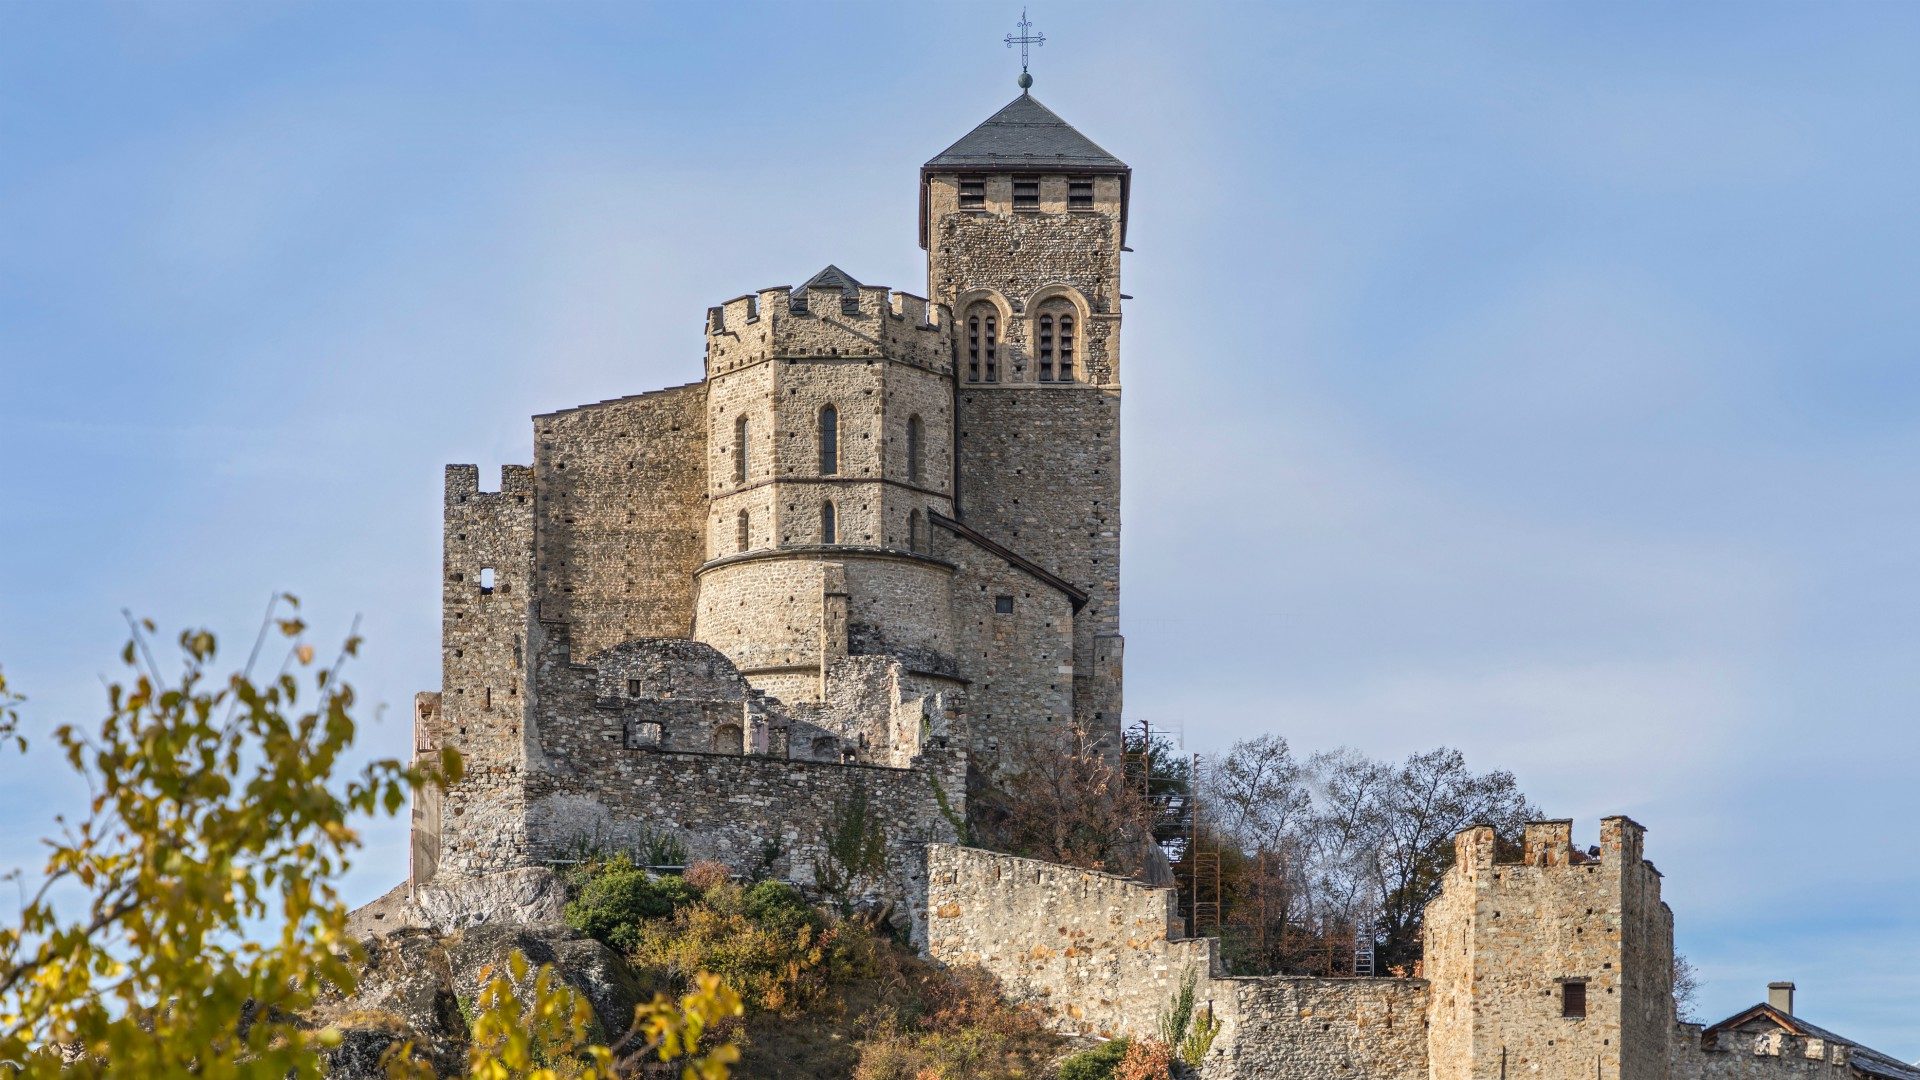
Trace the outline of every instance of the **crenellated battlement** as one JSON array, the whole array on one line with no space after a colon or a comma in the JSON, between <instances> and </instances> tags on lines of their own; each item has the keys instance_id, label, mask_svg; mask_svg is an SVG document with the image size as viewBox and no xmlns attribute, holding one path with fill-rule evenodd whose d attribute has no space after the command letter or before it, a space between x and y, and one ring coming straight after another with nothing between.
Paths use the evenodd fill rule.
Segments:
<instances>
[{"instance_id":1,"label":"crenellated battlement","mask_svg":"<svg viewBox=\"0 0 1920 1080\"><path fill-rule=\"evenodd\" d=\"M919 296L883 286L860 285L841 274L831 282L822 283L825 272L806 285L773 287L741 296L709 308L706 323L707 353L706 364L709 377L773 359L799 360L894 359L945 372L951 365L950 318L945 307Z\"/></svg>"},{"instance_id":2,"label":"crenellated battlement","mask_svg":"<svg viewBox=\"0 0 1920 1080\"><path fill-rule=\"evenodd\" d=\"M449 506L471 502L477 497L508 497L531 498L534 493L533 470L529 465L505 465L501 467L499 487L496 491L482 491L479 486L479 470L475 464L450 464L445 467L444 480L444 501Z\"/></svg>"}]
</instances>

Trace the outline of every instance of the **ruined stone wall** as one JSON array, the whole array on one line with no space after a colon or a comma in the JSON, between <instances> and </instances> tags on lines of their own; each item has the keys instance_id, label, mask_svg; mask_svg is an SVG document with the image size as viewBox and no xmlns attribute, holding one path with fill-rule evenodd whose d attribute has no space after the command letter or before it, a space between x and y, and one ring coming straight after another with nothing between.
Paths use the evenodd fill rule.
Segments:
<instances>
[{"instance_id":1,"label":"ruined stone wall","mask_svg":"<svg viewBox=\"0 0 1920 1080\"><path fill-rule=\"evenodd\" d=\"M1490 1080L1502 1074L1598 1077L1602 1080L1657 1078L1666 1070L1671 1023L1671 915L1659 900L1658 875L1642 858L1642 829L1626 818L1604 819L1600 857L1590 860L1572 851L1569 821L1530 823L1521 863L1496 862L1494 833L1483 826L1462 833L1440 897L1425 915L1423 971L1432 984L1433 1080ZM1563 1003L1569 981L1585 985L1585 1016L1566 1016Z\"/></svg>"},{"instance_id":2,"label":"ruined stone wall","mask_svg":"<svg viewBox=\"0 0 1920 1080\"><path fill-rule=\"evenodd\" d=\"M628 746L626 716L598 707L600 680L595 667L571 661L564 627L548 624L540 656L537 723L541 733L541 762L529 776L526 830L534 858L564 857L583 837L613 848L637 845L648 832L675 834L687 844L690 858L718 860L741 872L761 868L804 885L812 882L824 831L859 790L888 834L888 873L874 893L909 902L917 913L925 895L922 843L952 840L965 813L966 751L937 730L909 769L816 762L763 754L681 752Z\"/></svg>"},{"instance_id":3,"label":"ruined stone wall","mask_svg":"<svg viewBox=\"0 0 1920 1080\"><path fill-rule=\"evenodd\" d=\"M1149 887L1130 879L941 843L928 848L929 955L942 963L979 965L996 977L1011 997L1039 1007L1057 1029L1078 1034L1152 1036L1161 1014L1188 972L1195 976L1198 1007L1211 1010L1224 1023L1205 1064L1209 1080L1281 1080L1362 1077L1372 1080L1423 1080L1426 1075L1424 1012L1427 986L1419 980L1372 979L1234 978L1220 976L1213 939L1178 939L1174 889Z\"/></svg>"},{"instance_id":4,"label":"ruined stone wall","mask_svg":"<svg viewBox=\"0 0 1920 1080\"><path fill-rule=\"evenodd\" d=\"M455 464L446 468L443 543L443 688L437 707L417 712L416 753L432 754L451 744L466 759L466 777L438 800L438 849L427 861L454 872L482 872L524 864L524 771L528 756L529 681L526 660L533 592L534 489L531 471L523 466L506 466L498 492L480 492L476 466Z\"/></svg>"},{"instance_id":5,"label":"ruined stone wall","mask_svg":"<svg viewBox=\"0 0 1920 1080\"><path fill-rule=\"evenodd\" d=\"M1672 1080L1786 1080L1790 1077L1829 1077L1837 1080L1854 1075L1848 1065L1851 1048L1822 1039L1797 1038L1782 1032L1721 1032L1712 1045L1702 1045L1700 1025L1677 1025L1671 1038L1668 1077Z\"/></svg>"},{"instance_id":6,"label":"ruined stone wall","mask_svg":"<svg viewBox=\"0 0 1920 1080\"><path fill-rule=\"evenodd\" d=\"M687 637L693 617L692 576L703 559L705 508L703 461L707 452L706 387L698 383L535 417L538 494L538 576L541 617L571 622L582 650L597 651L638 637Z\"/></svg>"},{"instance_id":7,"label":"ruined stone wall","mask_svg":"<svg viewBox=\"0 0 1920 1080\"><path fill-rule=\"evenodd\" d=\"M1000 762L1003 748L1016 754L1033 732L1064 731L1073 714L1073 613L1070 600L1057 589L968 540L941 529L936 536L936 553L956 567L952 590L955 645L962 669L973 675L968 692L972 749L987 762ZM1011 599L1011 613L997 610L1002 597Z\"/></svg>"}]
</instances>

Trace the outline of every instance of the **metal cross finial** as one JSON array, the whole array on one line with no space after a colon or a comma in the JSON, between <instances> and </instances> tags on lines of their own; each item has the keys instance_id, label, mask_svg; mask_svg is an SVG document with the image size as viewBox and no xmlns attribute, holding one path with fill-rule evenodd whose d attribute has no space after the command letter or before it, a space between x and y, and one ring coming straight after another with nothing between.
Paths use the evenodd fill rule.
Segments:
<instances>
[{"instance_id":1,"label":"metal cross finial","mask_svg":"<svg viewBox=\"0 0 1920 1080\"><path fill-rule=\"evenodd\" d=\"M1045 45L1045 34L1031 33L1032 25L1028 20L1026 11L1023 7L1021 20L1016 24L1019 34L1008 34L1004 40L1009 49L1018 42L1021 52L1022 71L1018 82L1023 90L1031 87L1032 79L1028 71L1030 45Z\"/></svg>"}]
</instances>

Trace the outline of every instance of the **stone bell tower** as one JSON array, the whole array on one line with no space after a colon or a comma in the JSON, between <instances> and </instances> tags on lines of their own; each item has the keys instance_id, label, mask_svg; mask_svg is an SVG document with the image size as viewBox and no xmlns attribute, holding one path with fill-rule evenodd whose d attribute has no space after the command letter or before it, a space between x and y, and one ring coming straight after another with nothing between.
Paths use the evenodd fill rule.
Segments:
<instances>
[{"instance_id":1,"label":"stone bell tower","mask_svg":"<svg viewBox=\"0 0 1920 1080\"><path fill-rule=\"evenodd\" d=\"M961 521L1083 591L1087 599L1074 614L1072 682L1075 721L1093 732L1116 736L1120 727L1122 640L1119 633L1121 254L1125 248L1130 169L1031 96L1023 73L1022 94L921 168L921 242L928 255L928 296L952 309L954 341L956 512Z\"/></svg>"}]
</instances>

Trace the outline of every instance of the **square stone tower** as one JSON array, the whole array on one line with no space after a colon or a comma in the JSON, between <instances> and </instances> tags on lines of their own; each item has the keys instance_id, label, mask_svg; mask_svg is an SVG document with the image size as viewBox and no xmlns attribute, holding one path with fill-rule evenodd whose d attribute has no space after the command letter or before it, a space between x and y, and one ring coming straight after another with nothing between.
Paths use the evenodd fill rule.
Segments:
<instances>
[{"instance_id":1,"label":"square stone tower","mask_svg":"<svg viewBox=\"0 0 1920 1080\"><path fill-rule=\"evenodd\" d=\"M1072 681L1074 721L1091 731L1117 736L1120 727L1122 642L1119 630L1120 485L1120 275L1131 169L1025 92L923 167L921 241L928 254L928 297L951 308L954 322L956 507L961 520L1086 593L1073 615L1073 658L1059 673ZM991 686L975 688L974 723L990 733L1002 719Z\"/></svg>"},{"instance_id":2,"label":"square stone tower","mask_svg":"<svg viewBox=\"0 0 1920 1080\"><path fill-rule=\"evenodd\" d=\"M1597 856L1574 850L1569 820L1529 823L1518 862L1497 859L1495 833L1484 826L1461 833L1442 896L1426 909L1423 971L1430 983L1429 1021L1432 1080L1489 1080L1525 1076L1635 1080L1662 1080L1669 1075L1669 1049L1675 1022L1672 998L1672 913L1660 898L1660 874L1643 857L1644 829L1627 817L1603 818Z\"/></svg>"}]
</instances>

